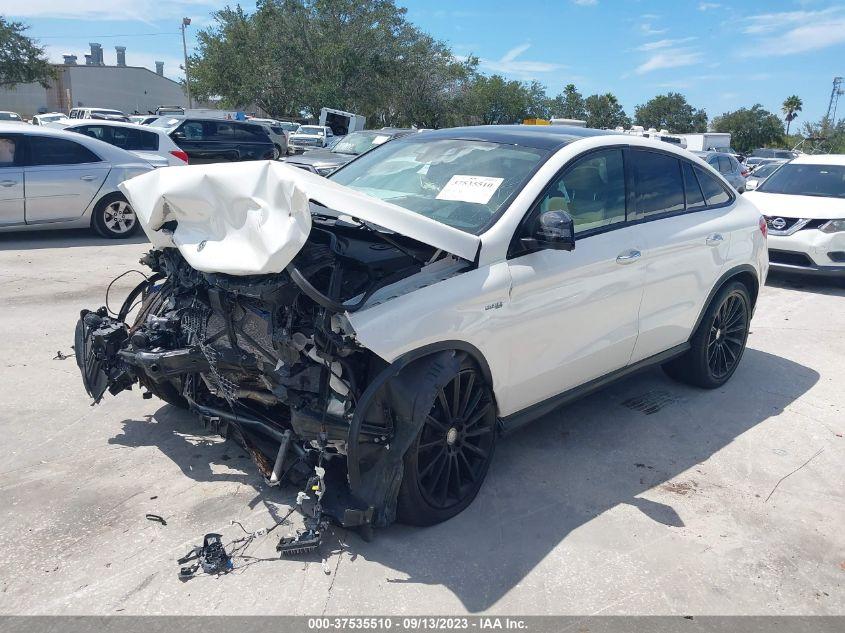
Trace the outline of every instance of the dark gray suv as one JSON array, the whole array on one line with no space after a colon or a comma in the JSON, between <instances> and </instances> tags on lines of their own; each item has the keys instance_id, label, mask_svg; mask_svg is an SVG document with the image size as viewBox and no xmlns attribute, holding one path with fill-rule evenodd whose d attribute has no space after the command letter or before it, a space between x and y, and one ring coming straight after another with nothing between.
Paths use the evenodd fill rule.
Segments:
<instances>
[{"instance_id":1,"label":"dark gray suv","mask_svg":"<svg viewBox=\"0 0 845 633\"><path fill-rule=\"evenodd\" d=\"M738 161L732 154L721 152L701 152L695 151L693 153L699 156L725 177L725 178L739 193L743 193L746 188L746 180L749 174L747 168Z\"/></svg>"}]
</instances>

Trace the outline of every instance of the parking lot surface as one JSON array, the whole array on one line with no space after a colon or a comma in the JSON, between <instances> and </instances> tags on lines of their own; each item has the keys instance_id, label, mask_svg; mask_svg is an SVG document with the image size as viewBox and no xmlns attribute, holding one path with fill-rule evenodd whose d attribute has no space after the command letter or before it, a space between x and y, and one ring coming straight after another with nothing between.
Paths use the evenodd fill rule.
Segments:
<instances>
[{"instance_id":1,"label":"parking lot surface","mask_svg":"<svg viewBox=\"0 0 845 633\"><path fill-rule=\"evenodd\" d=\"M95 238L85 232L0 235L0 509L0 614L442 614L483 612L521 614L845 614L845 389L845 285L776 277L762 290L745 357L733 379L722 389L706 392L671 382L658 370L635 376L571 405L500 441L488 479L470 508L449 522L425 530L398 525L380 531L370 543L338 529L317 557L279 561L274 548L278 538L299 525L299 520L255 541L235 562L235 570L226 576L179 581L176 561L211 532L222 532L225 541L244 536L235 519L251 531L270 526L289 509L296 491L267 488L242 449L206 431L195 418L156 399L143 400L137 389L91 407L72 356L73 329L80 309L100 307L108 281L136 263L149 246L141 238L125 243ZM113 304L140 278L130 274L114 285ZM167 525L145 519L147 512L162 516Z\"/></svg>"}]
</instances>

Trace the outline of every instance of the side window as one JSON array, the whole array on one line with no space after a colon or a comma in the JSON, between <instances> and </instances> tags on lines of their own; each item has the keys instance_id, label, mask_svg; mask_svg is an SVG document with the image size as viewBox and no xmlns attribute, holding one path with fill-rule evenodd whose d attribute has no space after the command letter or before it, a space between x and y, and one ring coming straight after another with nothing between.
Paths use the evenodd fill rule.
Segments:
<instances>
[{"instance_id":1,"label":"side window","mask_svg":"<svg viewBox=\"0 0 845 633\"><path fill-rule=\"evenodd\" d=\"M719 167L718 171L723 174L729 174L733 171L733 167L729 158L725 156L719 156Z\"/></svg>"},{"instance_id":2,"label":"side window","mask_svg":"<svg viewBox=\"0 0 845 633\"><path fill-rule=\"evenodd\" d=\"M639 150L635 150L631 152L633 156L633 170L636 186L636 205L637 213L645 217L662 214L683 211L685 207L684 190L679 159L664 154Z\"/></svg>"},{"instance_id":3,"label":"side window","mask_svg":"<svg viewBox=\"0 0 845 633\"><path fill-rule=\"evenodd\" d=\"M20 165L22 156L22 149L19 137L8 135L2 135L0 138L0 168Z\"/></svg>"},{"instance_id":4,"label":"side window","mask_svg":"<svg viewBox=\"0 0 845 633\"><path fill-rule=\"evenodd\" d=\"M250 142L260 142L264 140L265 133L262 128L252 125L239 125L234 128L234 137L238 140Z\"/></svg>"},{"instance_id":5,"label":"side window","mask_svg":"<svg viewBox=\"0 0 845 633\"><path fill-rule=\"evenodd\" d=\"M178 130L184 134L187 140L204 140L204 134L202 122L196 121L189 121L182 124L182 125Z\"/></svg>"},{"instance_id":6,"label":"side window","mask_svg":"<svg viewBox=\"0 0 845 633\"><path fill-rule=\"evenodd\" d=\"M232 123L224 122L217 122L215 123L209 123L210 130L210 135L217 140L226 141L231 141L235 139L234 125Z\"/></svg>"},{"instance_id":7,"label":"side window","mask_svg":"<svg viewBox=\"0 0 845 633\"><path fill-rule=\"evenodd\" d=\"M158 138L156 134L135 129L118 127L113 127L114 139L114 145L129 151L148 150L158 150Z\"/></svg>"},{"instance_id":8,"label":"side window","mask_svg":"<svg viewBox=\"0 0 845 633\"><path fill-rule=\"evenodd\" d=\"M70 140L40 136L29 136L30 157L29 164L33 166L62 165L67 165L100 162L100 158L83 146Z\"/></svg>"},{"instance_id":9,"label":"side window","mask_svg":"<svg viewBox=\"0 0 845 633\"><path fill-rule=\"evenodd\" d=\"M105 128L104 126L87 125L76 128L74 131L99 140L109 143L113 141L110 128Z\"/></svg>"},{"instance_id":10,"label":"side window","mask_svg":"<svg viewBox=\"0 0 845 633\"><path fill-rule=\"evenodd\" d=\"M580 159L555 181L539 203L539 214L551 211L565 211L573 218L576 234L601 227L624 222L626 218L624 165L622 149L610 149L592 153Z\"/></svg>"},{"instance_id":11,"label":"side window","mask_svg":"<svg viewBox=\"0 0 845 633\"><path fill-rule=\"evenodd\" d=\"M718 180L710 174L701 169L696 166L695 171L702 190L708 205L713 206L724 204L728 202L731 197Z\"/></svg>"},{"instance_id":12,"label":"side window","mask_svg":"<svg viewBox=\"0 0 845 633\"><path fill-rule=\"evenodd\" d=\"M686 207L687 211L694 211L705 207L706 203L697 179L694 172L693 167L690 163L682 162L683 175L686 198Z\"/></svg>"}]
</instances>

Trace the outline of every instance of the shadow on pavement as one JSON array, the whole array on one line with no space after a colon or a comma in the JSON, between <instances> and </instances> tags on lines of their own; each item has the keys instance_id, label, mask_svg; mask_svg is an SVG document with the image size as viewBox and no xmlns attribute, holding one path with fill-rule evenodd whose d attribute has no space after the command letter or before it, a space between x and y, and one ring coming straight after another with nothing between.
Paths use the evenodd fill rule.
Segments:
<instances>
[{"instance_id":1,"label":"shadow on pavement","mask_svg":"<svg viewBox=\"0 0 845 633\"><path fill-rule=\"evenodd\" d=\"M500 441L490 472L480 494L468 509L450 521L428 528L414 528L398 524L376 532L374 541L367 543L354 536L344 539L353 561L357 557L382 564L387 582L443 585L453 592L470 612L485 611L517 585L574 531L605 512L623 504L632 505L660 526L683 527L685 522L673 506L639 497L658 486L663 493L696 494L695 471L689 472L745 432L780 412L812 387L820 375L812 369L769 353L748 349L736 374L725 387L710 392L672 383L659 369L629 378L554 413ZM210 435L197 443L202 428L192 416L167 405L158 410L154 422L126 420L123 433L110 442L127 446L157 446L192 479L238 481L256 487L257 499L265 494L277 502L293 490L268 491L243 451L232 442L212 442ZM213 474L212 464L232 463L233 457L243 474ZM630 403L654 400L655 407L634 407Z\"/></svg>"},{"instance_id":2,"label":"shadow on pavement","mask_svg":"<svg viewBox=\"0 0 845 633\"><path fill-rule=\"evenodd\" d=\"M148 242L146 235L140 231L130 238L122 239L110 239L101 237L92 230L86 229L58 229L54 230L27 231L0 233L0 251L13 250L28 250L101 246L128 244L140 244Z\"/></svg>"},{"instance_id":3,"label":"shadow on pavement","mask_svg":"<svg viewBox=\"0 0 845 633\"><path fill-rule=\"evenodd\" d=\"M840 278L821 277L801 274L792 274L775 271L770 271L765 285L773 287L825 295L845 297L845 274Z\"/></svg>"}]
</instances>

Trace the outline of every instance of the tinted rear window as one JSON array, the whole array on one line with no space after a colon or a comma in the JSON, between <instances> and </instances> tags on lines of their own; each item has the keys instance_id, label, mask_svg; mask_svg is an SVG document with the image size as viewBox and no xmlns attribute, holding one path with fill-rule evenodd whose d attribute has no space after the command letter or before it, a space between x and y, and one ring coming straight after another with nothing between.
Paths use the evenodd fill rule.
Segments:
<instances>
[{"instance_id":1,"label":"tinted rear window","mask_svg":"<svg viewBox=\"0 0 845 633\"><path fill-rule=\"evenodd\" d=\"M724 204L730 200L730 195L722 185L720 181L711 174L700 168L696 167L695 171L708 205L713 206Z\"/></svg>"},{"instance_id":2,"label":"tinted rear window","mask_svg":"<svg viewBox=\"0 0 845 633\"><path fill-rule=\"evenodd\" d=\"M636 185L636 208L638 213L646 217L653 215L683 211L685 207L684 189L679 160L670 156L653 152L634 150L632 154L633 160L633 168Z\"/></svg>"}]
</instances>

